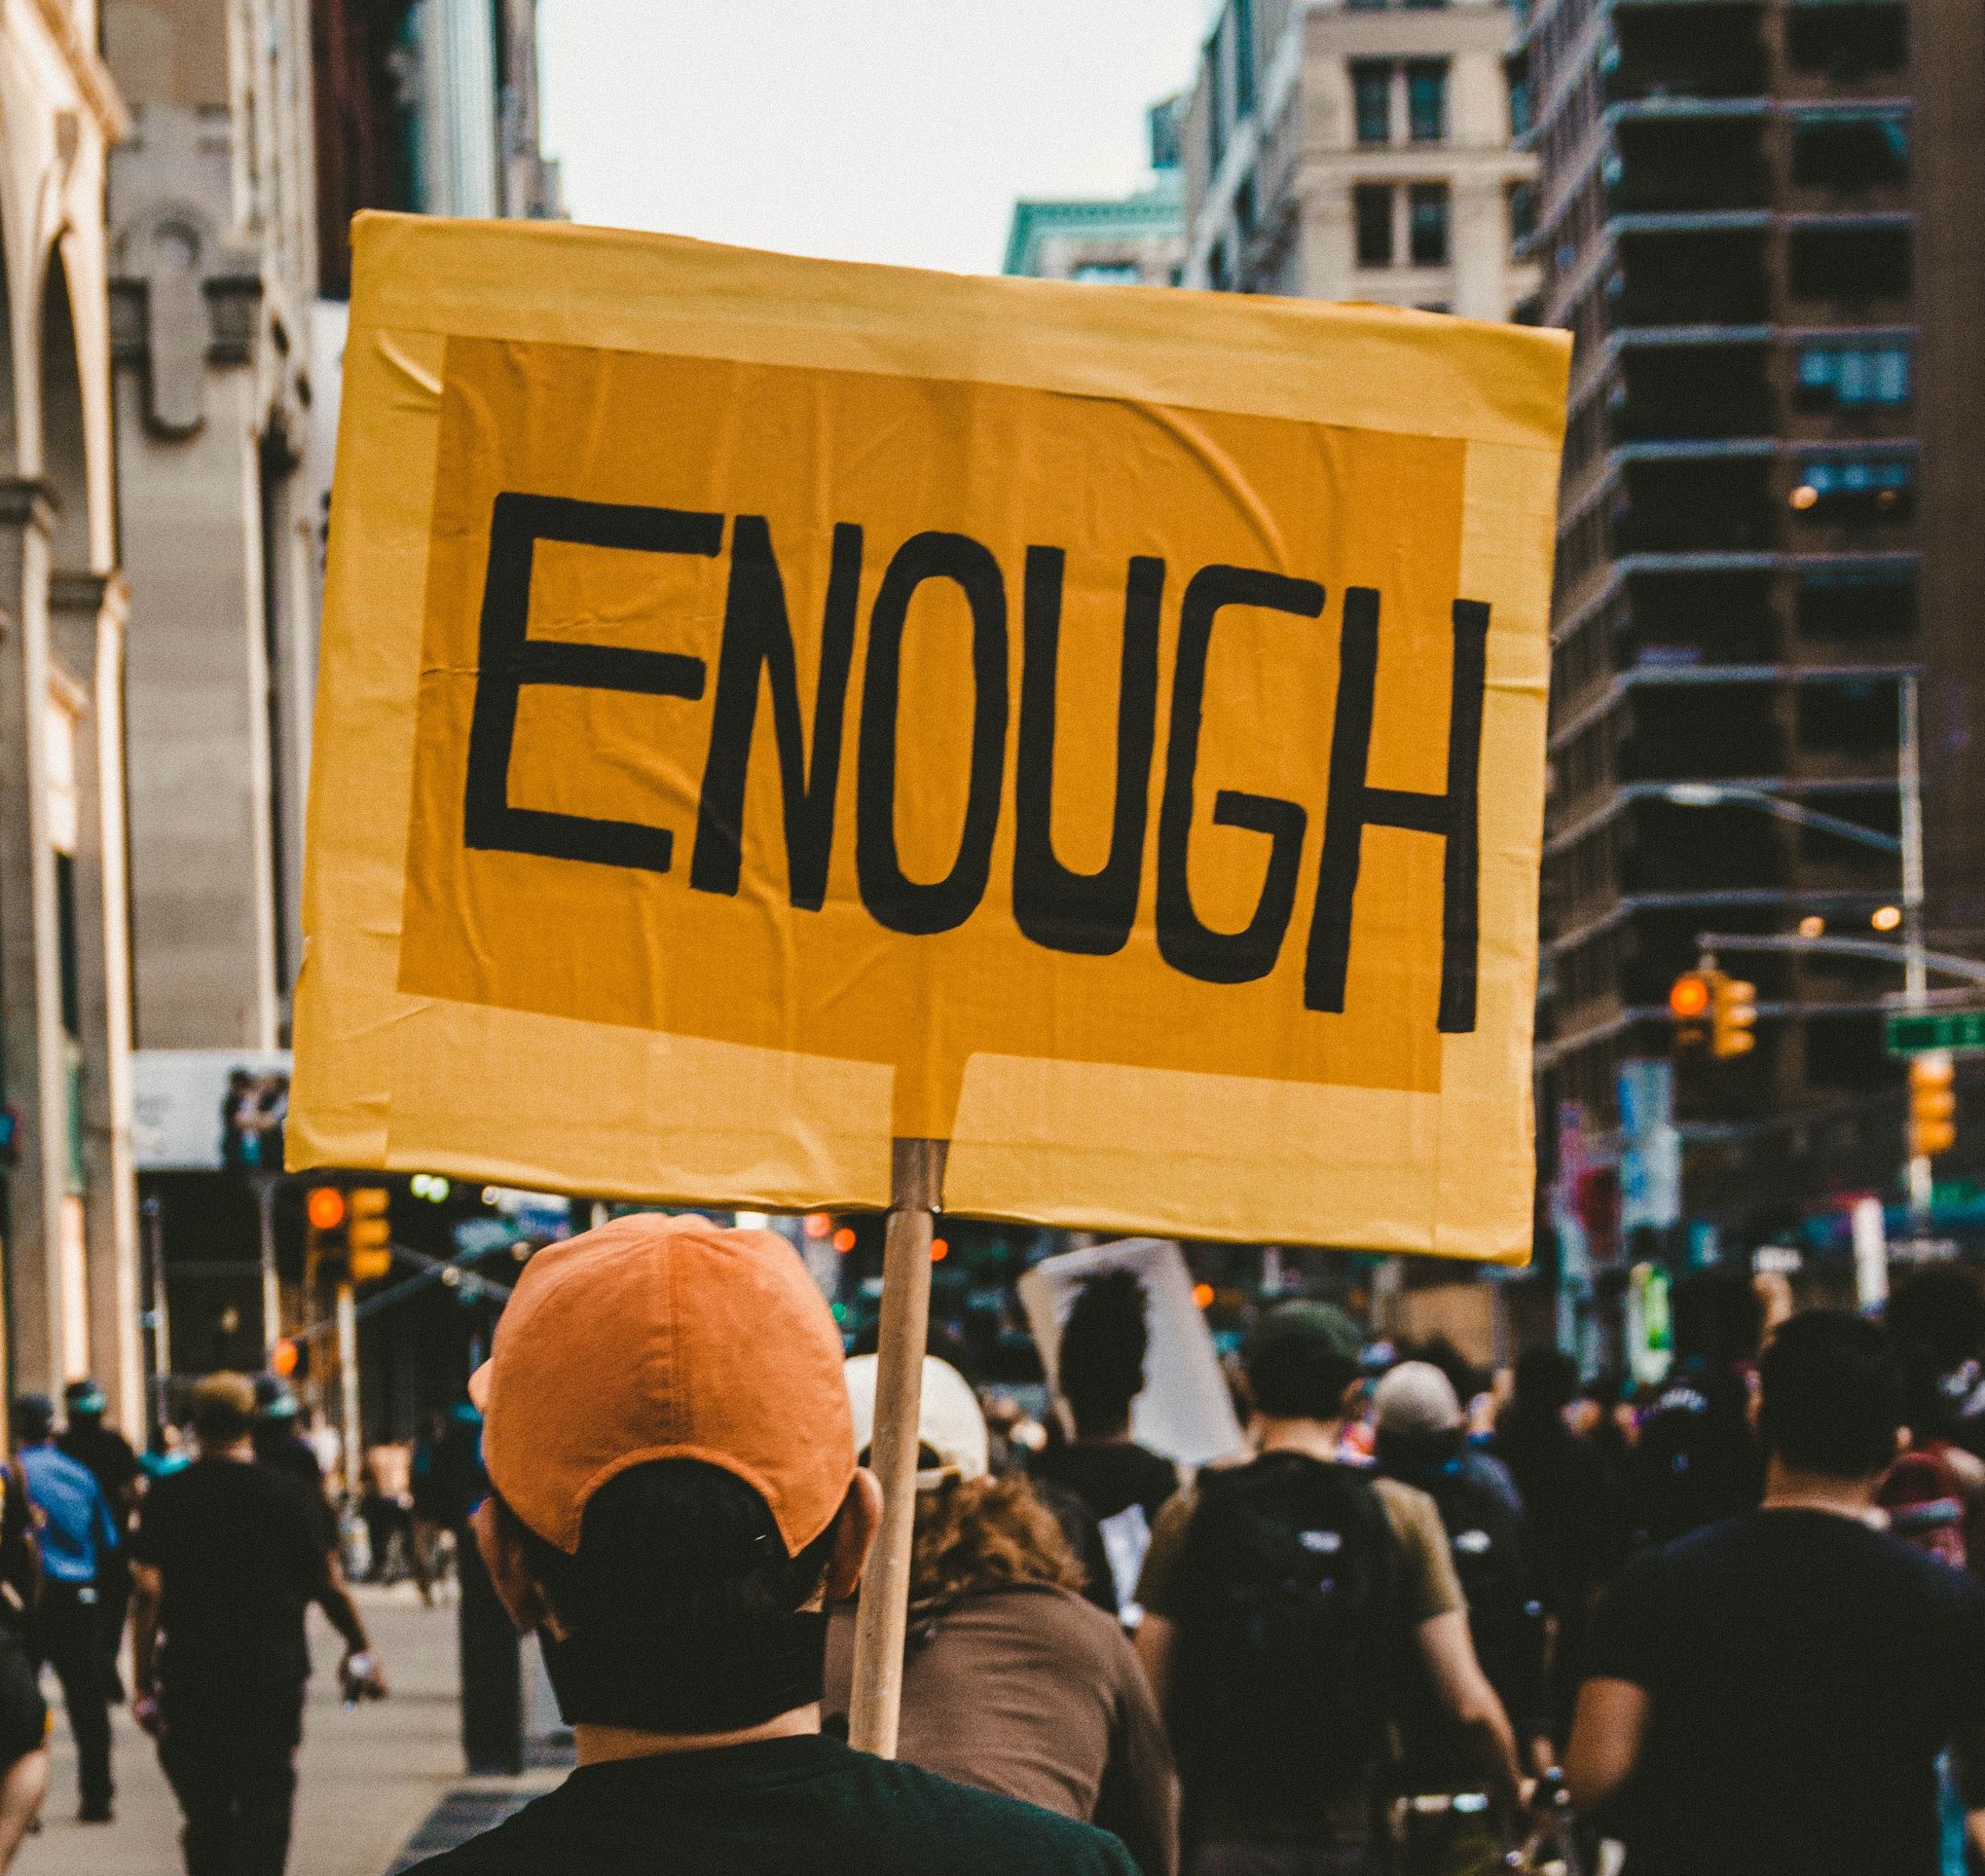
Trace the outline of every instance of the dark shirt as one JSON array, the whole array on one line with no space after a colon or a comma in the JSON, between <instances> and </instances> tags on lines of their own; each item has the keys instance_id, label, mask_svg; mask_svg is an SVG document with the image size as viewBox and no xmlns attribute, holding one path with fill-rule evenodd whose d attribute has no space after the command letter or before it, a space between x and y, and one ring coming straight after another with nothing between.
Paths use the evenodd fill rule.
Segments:
<instances>
[{"instance_id":1,"label":"dark shirt","mask_svg":"<svg viewBox=\"0 0 1985 1876\"><path fill-rule=\"evenodd\" d=\"M1179 1473L1172 1461L1133 1442L1092 1444L1067 1444L1049 1448L1034 1458L1030 1470L1081 1497L1100 1524L1137 1503L1150 1525L1155 1527L1159 1510L1180 1487Z\"/></svg>"},{"instance_id":2,"label":"dark shirt","mask_svg":"<svg viewBox=\"0 0 1985 1876\"><path fill-rule=\"evenodd\" d=\"M1135 1876L1123 1846L1105 1833L1015 1801L969 1789L906 1764L869 1757L825 1736L802 1736L694 1753L644 1757L584 1767L489 1834L417 1867L409 1876L629 1876L637 1872L680 1872L708 1876Z\"/></svg>"},{"instance_id":3,"label":"dark shirt","mask_svg":"<svg viewBox=\"0 0 1985 1876\"><path fill-rule=\"evenodd\" d=\"M121 1527L126 1520L133 1485L142 1472L133 1447L122 1435L104 1425L78 1421L55 1441L59 1451L91 1470Z\"/></svg>"},{"instance_id":4,"label":"dark shirt","mask_svg":"<svg viewBox=\"0 0 1985 1876\"><path fill-rule=\"evenodd\" d=\"M1972 1578L1854 1520L1823 1511L1759 1510L1723 1522L1636 1560L1600 1603L1590 1637L1588 1674L1630 1681L1647 1690L1652 1713L1638 1767L1619 1811L1634 1876L1935 1876L1939 1868L1935 1757L1952 1739L1985 1720L1985 1591Z\"/></svg>"},{"instance_id":5,"label":"dark shirt","mask_svg":"<svg viewBox=\"0 0 1985 1876\"><path fill-rule=\"evenodd\" d=\"M257 1460L294 1480L308 1495L319 1524L321 1548L333 1549L337 1541L337 1518L327 1494L323 1472L314 1449L300 1437L280 1426L258 1427L253 1440Z\"/></svg>"},{"instance_id":6,"label":"dark shirt","mask_svg":"<svg viewBox=\"0 0 1985 1876\"><path fill-rule=\"evenodd\" d=\"M163 1579L161 1688L168 1711L236 1710L267 1702L280 1706L298 1698L311 1671L304 1621L309 1603L326 1581L328 1560L319 1512L298 1482L261 1463L208 1456L156 1483L147 1495L131 1547L132 1562L157 1568Z\"/></svg>"}]
</instances>

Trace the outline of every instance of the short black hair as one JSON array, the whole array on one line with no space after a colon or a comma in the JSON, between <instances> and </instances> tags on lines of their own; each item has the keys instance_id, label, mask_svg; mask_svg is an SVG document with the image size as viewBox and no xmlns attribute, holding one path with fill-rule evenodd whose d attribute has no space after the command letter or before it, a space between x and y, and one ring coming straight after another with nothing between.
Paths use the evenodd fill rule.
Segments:
<instances>
[{"instance_id":1,"label":"short black hair","mask_svg":"<svg viewBox=\"0 0 1985 1876\"><path fill-rule=\"evenodd\" d=\"M1845 1311L1810 1308L1783 1323L1766 1347L1760 1363L1761 1393L1760 1429L1768 1451L1789 1466L1842 1480L1860 1480L1880 1471L1894 1457L1902 1396L1891 1340L1876 1325Z\"/></svg>"},{"instance_id":2,"label":"short black hair","mask_svg":"<svg viewBox=\"0 0 1985 1876\"><path fill-rule=\"evenodd\" d=\"M1057 1364L1057 1383L1074 1416L1079 1435L1114 1433L1125 1423L1132 1404L1144 1387L1149 1340L1146 1295L1142 1281L1134 1270L1120 1269L1103 1272L1082 1284L1063 1326Z\"/></svg>"},{"instance_id":3,"label":"short black hair","mask_svg":"<svg viewBox=\"0 0 1985 1876\"><path fill-rule=\"evenodd\" d=\"M765 1498L729 1470L700 1461L665 1458L630 1466L600 1487L586 1503L577 1551L569 1554L532 1530L497 1498L497 1514L518 1538L527 1566L571 1638L548 1656L567 1719L717 1732L754 1725L799 1703L818 1696L818 1640L796 1617L822 1591L836 1540L838 1518L795 1554L789 1552Z\"/></svg>"},{"instance_id":4,"label":"short black hair","mask_svg":"<svg viewBox=\"0 0 1985 1876\"><path fill-rule=\"evenodd\" d=\"M1581 1379L1577 1362L1568 1354L1552 1344L1539 1344L1524 1351L1515 1366L1513 1403L1519 1415L1526 1419L1544 1419L1563 1412L1578 1396Z\"/></svg>"}]
</instances>

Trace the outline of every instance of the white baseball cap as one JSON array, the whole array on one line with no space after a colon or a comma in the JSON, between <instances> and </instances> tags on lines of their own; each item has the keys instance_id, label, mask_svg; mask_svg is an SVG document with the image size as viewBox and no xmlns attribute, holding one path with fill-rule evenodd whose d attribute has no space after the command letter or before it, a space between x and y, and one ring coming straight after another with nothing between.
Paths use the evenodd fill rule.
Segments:
<instances>
[{"instance_id":1,"label":"white baseball cap","mask_svg":"<svg viewBox=\"0 0 1985 1876\"><path fill-rule=\"evenodd\" d=\"M934 1488L948 1479L967 1482L985 1477L990 1469L989 1438L983 1415L974 1390L959 1371L937 1357L925 1356L919 1418L920 1468L916 1479L920 1489ZM858 1451L866 1464L873 1439L878 1359L873 1353L851 1357L844 1366Z\"/></svg>"},{"instance_id":2,"label":"white baseball cap","mask_svg":"<svg viewBox=\"0 0 1985 1876\"><path fill-rule=\"evenodd\" d=\"M1379 1381L1373 1396L1378 1434L1399 1438L1423 1438L1449 1432L1461 1423L1463 1417L1457 1395L1449 1378L1439 1369L1425 1362L1408 1361L1393 1368Z\"/></svg>"}]
</instances>

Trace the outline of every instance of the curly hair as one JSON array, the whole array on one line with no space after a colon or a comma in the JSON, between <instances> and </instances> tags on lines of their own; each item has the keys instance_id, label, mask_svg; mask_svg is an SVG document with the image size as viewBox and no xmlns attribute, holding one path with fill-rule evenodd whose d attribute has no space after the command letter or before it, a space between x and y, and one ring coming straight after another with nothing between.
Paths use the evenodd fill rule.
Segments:
<instances>
[{"instance_id":1,"label":"curly hair","mask_svg":"<svg viewBox=\"0 0 1985 1876\"><path fill-rule=\"evenodd\" d=\"M910 1597L914 1603L952 1600L986 1590L1026 1585L1048 1585L1082 1591L1087 1578L1060 1526L1021 1474L950 1482L919 1493L913 1537Z\"/></svg>"}]
</instances>

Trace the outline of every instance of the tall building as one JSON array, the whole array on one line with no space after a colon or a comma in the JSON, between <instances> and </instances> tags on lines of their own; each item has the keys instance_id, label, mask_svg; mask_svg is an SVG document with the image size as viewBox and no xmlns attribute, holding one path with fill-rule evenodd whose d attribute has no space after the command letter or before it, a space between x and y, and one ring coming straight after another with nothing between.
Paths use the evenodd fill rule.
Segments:
<instances>
[{"instance_id":1,"label":"tall building","mask_svg":"<svg viewBox=\"0 0 1985 1876\"><path fill-rule=\"evenodd\" d=\"M1925 666L1924 704L1927 865L1931 923L1940 945L1974 956L1985 955L1985 621L1979 607L1978 501L1985 485L1985 7L1972 0L1916 0L1911 10L1912 142L1917 217L1921 580Z\"/></svg>"},{"instance_id":2,"label":"tall building","mask_svg":"<svg viewBox=\"0 0 1985 1876\"><path fill-rule=\"evenodd\" d=\"M123 709L127 610L115 515L103 191L107 151L128 127L125 106L98 51L96 8L87 0L0 8L0 313L7 329L0 356L0 1030L9 1151L0 1156L0 1232L5 1264L6 1390L59 1388L68 1378L95 1370L127 1418L142 1401L136 1312L136 1233L129 1122L130 1066Z\"/></svg>"},{"instance_id":3,"label":"tall building","mask_svg":"<svg viewBox=\"0 0 1985 1876\"><path fill-rule=\"evenodd\" d=\"M303 841L332 442L337 424L349 215L366 205L478 216L556 210L557 171L536 155L535 0L103 0L103 47L131 108L131 133L111 158L119 515L135 613L128 696L138 1165L164 1274L171 1370L259 1366L273 1330L319 1313L303 1290L301 1194L279 1176L291 989L300 959Z\"/></svg>"},{"instance_id":4,"label":"tall building","mask_svg":"<svg viewBox=\"0 0 1985 1876\"><path fill-rule=\"evenodd\" d=\"M1004 269L1007 275L1103 283L1175 285L1180 281L1184 251L1184 205L1180 159L1181 98L1170 98L1151 107L1148 120L1153 179L1149 187L1122 197L1072 199L1021 199L1015 205Z\"/></svg>"},{"instance_id":5,"label":"tall building","mask_svg":"<svg viewBox=\"0 0 1985 1876\"><path fill-rule=\"evenodd\" d=\"M1814 812L1897 833L1902 678L1919 663L1912 106L1903 0L1536 0L1522 39L1542 164L1535 247L1546 263L1542 317L1576 334L1559 535L1539 1055L1543 1114L1561 1116L1604 1159L1622 1063L1669 1054L1668 988L1698 957L1698 934L1878 937L1896 925L1896 857L1812 825ZM1883 1053L1879 1001L1901 977L1881 961L1729 950L1722 960L1759 986L1757 1048L1732 1061L1682 1064L1678 1081L1686 1212L1746 1249L1792 1229L1830 1193L1894 1189L1901 1136L1899 1083Z\"/></svg>"},{"instance_id":6,"label":"tall building","mask_svg":"<svg viewBox=\"0 0 1985 1876\"><path fill-rule=\"evenodd\" d=\"M1517 250L1529 232L1536 160L1514 145L1523 101L1506 69L1516 31L1514 11L1499 0L1225 0L1204 49L1183 136L1189 238L1184 283L1198 287L1389 303L1493 320L1526 313L1538 273Z\"/></svg>"}]
</instances>

